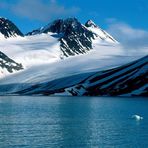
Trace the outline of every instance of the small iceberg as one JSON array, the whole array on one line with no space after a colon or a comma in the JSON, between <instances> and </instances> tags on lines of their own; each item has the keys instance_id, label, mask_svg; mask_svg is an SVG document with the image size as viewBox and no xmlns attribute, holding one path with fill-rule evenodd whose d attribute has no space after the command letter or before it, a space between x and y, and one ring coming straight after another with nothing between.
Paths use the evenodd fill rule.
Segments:
<instances>
[{"instance_id":1,"label":"small iceberg","mask_svg":"<svg viewBox=\"0 0 148 148\"><path fill-rule=\"evenodd\" d=\"M132 119L134 119L138 121L143 119L144 118L138 115L132 115Z\"/></svg>"}]
</instances>

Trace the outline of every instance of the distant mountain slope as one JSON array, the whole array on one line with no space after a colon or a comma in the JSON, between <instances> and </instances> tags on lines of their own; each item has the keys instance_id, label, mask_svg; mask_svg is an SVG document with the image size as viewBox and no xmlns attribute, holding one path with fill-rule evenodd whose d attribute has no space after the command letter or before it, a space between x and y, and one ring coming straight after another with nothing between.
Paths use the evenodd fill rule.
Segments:
<instances>
[{"instance_id":1,"label":"distant mountain slope","mask_svg":"<svg viewBox=\"0 0 148 148\"><path fill-rule=\"evenodd\" d=\"M98 40L99 42L112 43L117 43L117 41L103 30L96 26L95 30L93 25L93 28L92 29L92 25L89 24L90 21L87 22L86 25L81 24L76 18L69 18L64 20L62 19L56 20L53 22L44 27L42 27L38 29L28 33L27 35L34 35L39 34L46 33L46 34L50 32L58 34L59 39L60 43L60 47L65 57L72 56L85 53L93 48L93 40Z\"/></svg>"},{"instance_id":2,"label":"distant mountain slope","mask_svg":"<svg viewBox=\"0 0 148 148\"><path fill-rule=\"evenodd\" d=\"M23 34L17 27L14 23L9 20L5 18L0 18L0 36L6 38L19 36L23 36Z\"/></svg>"},{"instance_id":3,"label":"distant mountain slope","mask_svg":"<svg viewBox=\"0 0 148 148\"><path fill-rule=\"evenodd\" d=\"M82 73L75 75L69 76L51 80L49 81L46 77L46 81L42 82L42 81L32 83L33 81L29 83L18 83L20 84L13 83L9 84L9 83L2 85L0 85L0 88L1 93L3 93L1 90L6 90L4 93L7 94L32 95L54 95L87 96L119 96L123 95L130 96L148 96L148 56L145 57L125 65L115 68L103 71L99 71ZM36 78L35 80L39 79L40 78Z\"/></svg>"},{"instance_id":4,"label":"distant mountain slope","mask_svg":"<svg viewBox=\"0 0 148 148\"><path fill-rule=\"evenodd\" d=\"M5 53L0 52L0 76L1 78L4 74L4 70L5 71L8 73L13 73L14 71L18 71L22 69L23 69L22 65L17 63L4 54Z\"/></svg>"}]
</instances>

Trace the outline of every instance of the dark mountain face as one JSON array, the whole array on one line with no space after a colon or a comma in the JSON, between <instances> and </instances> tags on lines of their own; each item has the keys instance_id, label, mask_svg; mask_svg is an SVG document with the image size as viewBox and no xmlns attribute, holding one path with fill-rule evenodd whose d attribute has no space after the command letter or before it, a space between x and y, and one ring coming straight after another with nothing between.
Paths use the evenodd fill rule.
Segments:
<instances>
[{"instance_id":1,"label":"dark mountain face","mask_svg":"<svg viewBox=\"0 0 148 148\"><path fill-rule=\"evenodd\" d=\"M13 37L18 36L23 36L23 34L16 26L16 25L9 20L4 18L0 18L0 32L3 36L4 35L5 38Z\"/></svg>"},{"instance_id":2,"label":"dark mountain face","mask_svg":"<svg viewBox=\"0 0 148 148\"><path fill-rule=\"evenodd\" d=\"M75 19L69 19L64 21L63 29L64 33L63 37L60 38L61 45L61 49L64 55L64 56L68 57L69 55L72 56L76 55L77 54L81 54L85 53L90 50L92 49L92 41L94 38L95 34L94 34L90 31L84 26Z\"/></svg>"},{"instance_id":3,"label":"dark mountain face","mask_svg":"<svg viewBox=\"0 0 148 148\"><path fill-rule=\"evenodd\" d=\"M22 69L23 69L22 65L18 63L17 63L4 54L5 53L0 52L0 68L2 69L6 69L9 73L13 73L13 71L18 71Z\"/></svg>"},{"instance_id":4,"label":"dark mountain face","mask_svg":"<svg viewBox=\"0 0 148 148\"><path fill-rule=\"evenodd\" d=\"M26 35L33 35L42 33L46 33L50 32L60 34L60 36L59 40L61 44L61 49L63 53L63 55L67 57L69 56L73 56L73 55L86 53L87 51L92 49L92 39L97 35L90 31L75 18L69 18L64 20L61 19L57 20L50 24L42 28L29 33Z\"/></svg>"},{"instance_id":5,"label":"dark mountain face","mask_svg":"<svg viewBox=\"0 0 148 148\"><path fill-rule=\"evenodd\" d=\"M39 28L41 29L33 30L33 31L28 33L27 35L33 35L43 33L47 33L49 32L61 34L59 33L65 33L70 26L71 28L69 29L75 29L73 30L78 31L78 26L79 28L83 26L76 18L69 18L64 20L62 19L60 19L56 20L49 24L44 27Z\"/></svg>"}]
</instances>

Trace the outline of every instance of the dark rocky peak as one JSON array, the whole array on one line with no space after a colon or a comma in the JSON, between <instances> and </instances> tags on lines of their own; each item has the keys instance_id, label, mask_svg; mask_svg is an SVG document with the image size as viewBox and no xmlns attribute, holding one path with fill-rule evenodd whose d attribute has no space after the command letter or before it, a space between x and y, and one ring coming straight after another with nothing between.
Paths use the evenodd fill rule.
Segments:
<instances>
[{"instance_id":1,"label":"dark rocky peak","mask_svg":"<svg viewBox=\"0 0 148 148\"><path fill-rule=\"evenodd\" d=\"M88 20L85 24L86 28L87 27L99 28L92 20Z\"/></svg>"},{"instance_id":2,"label":"dark rocky peak","mask_svg":"<svg viewBox=\"0 0 148 148\"><path fill-rule=\"evenodd\" d=\"M56 20L52 23L50 24L49 31L55 33L63 33L68 29L66 28L71 28L72 29L77 28L78 24L79 26L80 24L76 18L67 18L69 19L61 20L63 19Z\"/></svg>"},{"instance_id":3,"label":"dark rocky peak","mask_svg":"<svg viewBox=\"0 0 148 148\"><path fill-rule=\"evenodd\" d=\"M14 23L9 20L5 18L0 17L0 33L6 38L19 36L23 36L23 34L17 27Z\"/></svg>"},{"instance_id":4,"label":"dark rocky peak","mask_svg":"<svg viewBox=\"0 0 148 148\"><path fill-rule=\"evenodd\" d=\"M76 18L68 18L70 19L66 19L64 22L64 32L65 34L76 33L81 33L79 34L89 32L86 27L79 22Z\"/></svg>"},{"instance_id":5,"label":"dark rocky peak","mask_svg":"<svg viewBox=\"0 0 148 148\"><path fill-rule=\"evenodd\" d=\"M58 19L49 24L44 27L41 27L40 29L32 31L35 33L33 34L42 33L47 33L49 32L56 33L60 34L58 33L65 33L67 30L68 29L76 30L81 27L82 27L81 23L75 18L69 18L65 19Z\"/></svg>"},{"instance_id":6,"label":"dark rocky peak","mask_svg":"<svg viewBox=\"0 0 148 148\"><path fill-rule=\"evenodd\" d=\"M63 30L64 32L68 30L75 31L79 31L82 26L82 24L75 18L67 18L69 19L65 19L63 23Z\"/></svg>"},{"instance_id":7,"label":"dark rocky peak","mask_svg":"<svg viewBox=\"0 0 148 148\"><path fill-rule=\"evenodd\" d=\"M91 49L92 49L92 40L93 40L95 35L94 33L90 31L75 18L69 18L64 20L60 19L55 21L48 26L50 27L46 27L45 26L44 34L46 30L46 33L50 31L50 32L57 33L63 33L63 35L60 39L61 44L60 46L64 56L68 57L69 56L73 56L77 54L81 54L85 53ZM48 30L46 29L45 28L48 28Z\"/></svg>"},{"instance_id":8,"label":"dark rocky peak","mask_svg":"<svg viewBox=\"0 0 148 148\"><path fill-rule=\"evenodd\" d=\"M62 38L60 39L61 43L61 49L63 52L64 56L68 57L69 56L73 56L77 54L81 54L85 53L91 49L92 49L92 38L93 40L95 35L94 33L90 31L75 18L71 18L64 20L61 29L63 31L59 32L64 34Z\"/></svg>"},{"instance_id":9,"label":"dark rocky peak","mask_svg":"<svg viewBox=\"0 0 148 148\"><path fill-rule=\"evenodd\" d=\"M86 28L75 18L68 18L66 19L58 19L49 24L44 27L42 27L39 29L33 30L33 31L28 33L27 35L33 35L38 34L51 32L54 33L58 33L58 34L67 32L67 34L69 30L70 32L73 31L73 32L76 31L74 32L81 30L81 28L85 29L86 31Z\"/></svg>"}]
</instances>

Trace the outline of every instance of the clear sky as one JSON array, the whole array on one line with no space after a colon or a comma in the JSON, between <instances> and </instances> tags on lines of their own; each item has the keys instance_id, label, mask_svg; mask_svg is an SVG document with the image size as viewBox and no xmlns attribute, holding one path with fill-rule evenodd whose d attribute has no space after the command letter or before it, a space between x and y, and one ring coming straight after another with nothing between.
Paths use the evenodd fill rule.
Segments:
<instances>
[{"instance_id":1,"label":"clear sky","mask_svg":"<svg viewBox=\"0 0 148 148\"><path fill-rule=\"evenodd\" d=\"M148 0L0 0L0 16L8 18L11 20L18 26L23 33L27 33L27 32L47 24L53 20L59 18L73 17L77 17L83 24L89 19L91 19L97 24L104 29L105 29L111 33L120 40L124 40L124 38L121 38L121 35L131 36L133 39L133 35L138 31L138 38L148 37Z\"/></svg>"}]
</instances>

